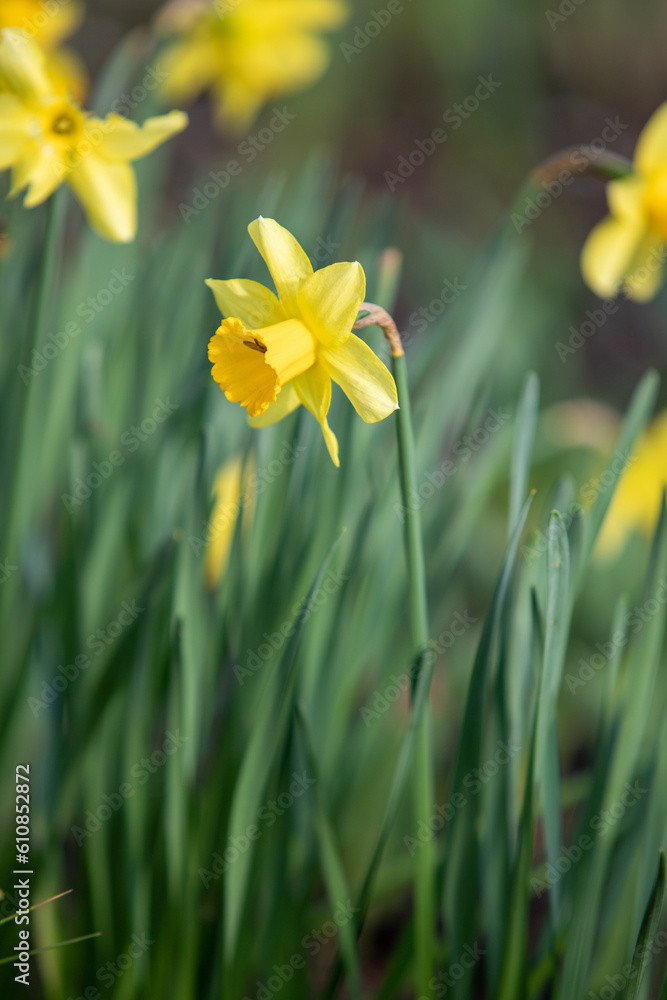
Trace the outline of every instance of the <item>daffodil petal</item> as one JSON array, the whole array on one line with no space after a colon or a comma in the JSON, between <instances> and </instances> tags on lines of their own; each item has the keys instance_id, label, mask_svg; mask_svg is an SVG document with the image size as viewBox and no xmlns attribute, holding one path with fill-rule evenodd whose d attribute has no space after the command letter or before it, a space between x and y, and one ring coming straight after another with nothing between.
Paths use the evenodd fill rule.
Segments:
<instances>
[{"instance_id":1,"label":"daffodil petal","mask_svg":"<svg viewBox=\"0 0 667 1000\"><path fill-rule=\"evenodd\" d=\"M301 403L313 414L320 424L327 448L334 465L339 466L338 441L328 425L327 418L331 400L331 380L325 369L320 364L316 364L292 381Z\"/></svg>"},{"instance_id":2,"label":"daffodil petal","mask_svg":"<svg viewBox=\"0 0 667 1000\"><path fill-rule=\"evenodd\" d=\"M321 428L328 451L333 463L336 467L340 467L338 442L336 436L330 428L326 419L320 423Z\"/></svg>"},{"instance_id":3,"label":"daffodil petal","mask_svg":"<svg viewBox=\"0 0 667 1000\"><path fill-rule=\"evenodd\" d=\"M642 221L617 218L609 215L591 231L584 245L581 255L581 266L583 277L591 289L602 298L611 298L617 295L635 255L646 233L646 228Z\"/></svg>"},{"instance_id":4,"label":"daffodil petal","mask_svg":"<svg viewBox=\"0 0 667 1000\"><path fill-rule=\"evenodd\" d=\"M261 328L284 321L286 317L283 309L274 293L258 282L244 279L221 280L207 279L206 284L212 291L219 309L225 318L236 317L249 329Z\"/></svg>"},{"instance_id":5,"label":"daffodil petal","mask_svg":"<svg viewBox=\"0 0 667 1000\"><path fill-rule=\"evenodd\" d=\"M373 423L384 419L398 408L397 392L393 377L386 367L365 342L353 334L343 343L331 349L321 348L318 354L318 359L330 377L341 387L352 403L359 416L367 423Z\"/></svg>"},{"instance_id":6,"label":"daffodil petal","mask_svg":"<svg viewBox=\"0 0 667 1000\"><path fill-rule=\"evenodd\" d=\"M635 150L634 162L638 172L645 175L664 168L667 158L667 101L655 111L642 131Z\"/></svg>"},{"instance_id":7,"label":"daffodil petal","mask_svg":"<svg viewBox=\"0 0 667 1000\"><path fill-rule=\"evenodd\" d=\"M33 142L24 148L22 154L14 163L10 196L15 196L22 188L29 187L24 202L25 207L31 208L43 203L67 178L68 170L66 166L64 153L50 146L46 148L40 143Z\"/></svg>"},{"instance_id":8,"label":"daffodil petal","mask_svg":"<svg viewBox=\"0 0 667 1000\"><path fill-rule=\"evenodd\" d=\"M300 400L292 383L290 382L283 386L275 401L270 404L267 409L260 417L248 417L248 424L254 428L260 428L268 426L278 422L287 416L300 405Z\"/></svg>"},{"instance_id":9,"label":"daffodil petal","mask_svg":"<svg viewBox=\"0 0 667 1000\"><path fill-rule=\"evenodd\" d=\"M320 364L315 364L292 381L301 402L313 415L320 422L326 419L331 401L331 378Z\"/></svg>"},{"instance_id":10,"label":"daffodil petal","mask_svg":"<svg viewBox=\"0 0 667 1000\"><path fill-rule=\"evenodd\" d=\"M111 159L128 160L135 160L148 154L167 140L187 127L188 123L188 116L183 111L173 111L168 114L149 118L141 126L116 114L110 114L105 120L93 119L88 122L86 131L98 136L97 147L100 154Z\"/></svg>"},{"instance_id":11,"label":"daffodil petal","mask_svg":"<svg viewBox=\"0 0 667 1000\"><path fill-rule=\"evenodd\" d=\"M361 305L365 299L366 283L364 271L358 262L352 263L337 263L320 269L305 281L299 290L297 300L301 316L316 338L325 346L332 347L344 341L350 334Z\"/></svg>"},{"instance_id":12,"label":"daffodil petal","mask_svg":"<svg viewBox=\"0 0 667 1000\"><path fill-rule=\"evenodd\" d=\"M287 315L297 315L297 294L302 285L313 273L312 265L308 257L292 234L273 220L260 217L249 225L248 230L253 241L266 263L285 311Z\"/></svg>"},{"instance_id":13,"label":"daffodil petal","mask_svg":"<svg viewBox=\"0 0 667 1000\"><path fill-rule=\"evenodd\" d=\"M115 242L129 242L135 238L137 223L137 191L136 178L132 167L125 162L107 160L92 153L81 158L70 174L68 181L84 209L91 225L104 237Z\"/></svg>"},{"instance_id":14,"label":"daffodil petal","mask_svg":"<svg viewBox=\"0 0 667 1000\"><path fill-rule=\"evenodd\" d=\"M20 97L29 100L36 100L50 95L52 90L46 67L45 55L35 41L23 31L12 28L6 28L0 32L0 77L4 78L11 91Z\"/></svg>"},{"instance_id":15,"label":"daffodil petal","mask_svg":"<svg viewBox=\"0 0 667 1000\"><path fill-rule=\"evenodd\" d=\"M84 6L76 0L61 0L49 4L41 2L21 0L3 0L0 4L0 28L15 27L28 23L32 33L43 48L50 49L58 45L77 28L83 19Z\"/></svg>"},{"instance_id":16,"label":"daffodil petal","mask_svg":"<svg viewBox=\"0 0 667 1000\"><path fill-rule=\"evenodd\" d=\"M160 64L164 77L162 92L165 98L183 101L190 101L207 88L217 79L221 71L220 62L220 48L213 38L196 36L171 44L161 58Z\"/></svg>"},{"instance_id":17,"label":"daffodil petal","mask_svg":"<svg viewBox=\"0 0 667 1000\"><path fill-rule=\"evenodd\" d=\"M207 543L204 562L205 566L205 577L208 588L212 590L219 582L227 566L240 509L239 501L242 490L242 478L243 464L241 455L237 455L225 463L218 471L213 488L214 504L210 519L211 529Z\"/></svg>"},{"instance_id":18,"label":"daffodil petal","mask_svg":"<svg viewBox=\"0 0 667 1000\"><path fill-rule=\"evenodd\" d=\"M220 126L239 132L250 126L257 116L262 106L265 102L265 96L254 87L248 81L230 78L216 81L211 88L215 105L217 122Z\"/></svg>"},{"instance_id":19,"label":"daffodil petal","mask_svg":"<svg viewBox=\"0 0 667 1000\"><path fill-rule=\"evenodd\" d=\"M270 30L274 32L323 29L339 27L345 20L349 12L347 5L336 0L272 0L256 0L247 9L248 20L252 19L252 26L260 25L263 31ZM238 12L242 17L245 9L241 7Z\"/></svg>"},{"instance_id":20,"label":"daffodil petal","mask_svg":"<svg viewBox=\"0 0 667 1000\"><path fill-rule=\"evenodd\" d=\"M49 77L54 91L64 97L70 96L78 103L83 103L88 89L88 79L84 63L75 52L70 49L63 48L49 53L46 66Z\"/></svg>"},{"instance_id":21,"label":"daffodil petal","mask_svg":"<svg viewBox=\"0 0 667 1000\"><path fill-rule=\"evenodd\" d=\"M625 178L610 182L606 187L607 198L611 214L621 219L638 220L644 218L644 198L646 193L647 185L646 179L638 175L632 175Z\"/></svg>"},{"instance_id":22,"label":"daffodil petal","mask_svg":"<svg viewBox=\"0 0 667 1000\"><path fill-rule=\"evenodd\" d=\"M639 302L647 302L655 296L662 284L665 272L665 245L661 236L653 232L648 232L636 252L628 272L625 276L623 285L625 293L629 298Z\"/></svg>"},{"instance_id":23,"label":"daffodil petal","mask_svg":"<svg viewBox=\"0 0 667 1000\"><path fill-rule=\"evenodd\" d=\"M247 62L252 65L252 76L248 74L247 81L253 88L267 96L276 92L289 93L302 88L312 82L324 73L330 61L330 48L322 39L302 33L287 36L270 34L264 38L256 37L247 43Z\"/></svg>"},{"instance_id":24,"label":"daffodil petal","mask_svg":"<svg viewBox=\"0 0 667 1000\"><path fill-rule=\"evenodd\" d=\"M6 169L14 164L30 139L30 128L31 116L17 98L8 94L0 94L0 170Z\"/></svg>"}]
</instances>

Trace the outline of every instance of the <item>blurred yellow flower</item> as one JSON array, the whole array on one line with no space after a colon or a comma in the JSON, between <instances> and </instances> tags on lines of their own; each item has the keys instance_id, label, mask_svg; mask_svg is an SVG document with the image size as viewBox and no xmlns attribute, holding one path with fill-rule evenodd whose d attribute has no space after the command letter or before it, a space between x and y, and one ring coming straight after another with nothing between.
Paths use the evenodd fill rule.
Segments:
<instances>
[{"instance_id":1,"label":"blurred yellow flower","mask_svg":"<svg viewBox=\"0 0 667 1000\"><path fill-rule=\"evenodd\" d=\"M597 294L604 298L610 298L622 291L630 298L639 301L648 301L656 294L662 282L665 268L667 233L667 102L653 114L641 134L635 152L633 174L606 185L610 215L592 230L583 248L581 262L584 279Z\"/></svg>"},{"instance_id":2,"label":"blurred yellow flower","mask_svg":"<svg viewBox=\"0 0 667 1000\"><path fill-rule=\"evenodd\" d=\"M208 355L214 366L211 374L229 399L247 408L251 426L260 427L276 423L302 404L318 419L333 463L339 465L337 440L327 423L332 380L339 384L365 422L372 423L386 418L398 407L394 378L365 342L351 332L365 294L365 276L360 263L336 263L313 273L312 263L293 236L273 220L260 218L249 225L249 233L268 266L279 296L253 280L207 280L225 319L210 342Z\"/></svg>"},{"instance_id":3,"label":"blurred yellow flower","mask_svg":"<svg viewBox=\"0 0 667 1000\"><path fill-rule=\"evenodd\" d=\"M167 78L164 88L165 98L179 102L192 100L204 91L211 90L220 124L241 130L251 124L264 104L277 96L302 89L318 78L325 70L330 59L329 48L317 33L342 25L349 10L341 0L176 0L166 7L158 21L158 27L167 32L177 32L182 36L166 50L161 67Z\"/></svg>"},{"instance_id":4,"label":"blurred yellow flower","mask_svg":"<svg viewBox=\"0 0 667 1000\"><path fill-rule=\"evenodd\" d=\"M604 557L612 556L620 551L630 535L635 532L650 537L655 530L659 514L663 489L667 488L667 409L657 416L638 443L622 475L605 518L598 541L597 552Z\"/></svg>"},{"instance_id":5,"label":"blurred yellow flower","mask_svg":"<svg viewBox=\"0 0 667 1000\"><path fill-rule=\"evenodd\" d=\"M55 90L63 95L69 94L77 100L82 100L85 96L87 88L86 72L78 56L69 49L58 49L62 42L78 28L84 17L84 5L76 0L0 0L0 30L7 28L18 28L36 40L46 51L46 69ZM4 89L0 80L0 90Z\"/></svg>"},{"instance_id":6,"label":"blurred yellow flower","mask_svg":"<svg viewBox=\"0 0 667 1000\"><path fill-rule=\"evenodd\" d=\"M237 455L223 464L218 471L213 487L214 507L210 518L204 564L205 577L207 588L212 591L219 583L226 570L237 523L243 508L243 528L247 529L254 505L255 495L254 491L248 488L245 496L243 489L243 461L241 456ZM253 462L249 461L245 472Z\"/></svg>"},{"instance_id":7,"label":"blurred yellow flower","mask_svg":"<svg viewBox=\"0 0 667 1000\"><path fill-rule=\"evenodd\" d=\"M28 188L24 203L29 209L43 202L63 183L67 183L82 204L92 226L104 237L117 242L130 242L136 234L137 197L136 178L130 162L147 154L187 126L187 115L177 111L147 120L142 127L115 114L102 119L89 116L74 103L55 92L46 70L44 53L28 35L14 29L4 29L0 34L0 72L7 89L0 93L0 170L13 168L11 196Z\"/></svg>"}]
</instances>

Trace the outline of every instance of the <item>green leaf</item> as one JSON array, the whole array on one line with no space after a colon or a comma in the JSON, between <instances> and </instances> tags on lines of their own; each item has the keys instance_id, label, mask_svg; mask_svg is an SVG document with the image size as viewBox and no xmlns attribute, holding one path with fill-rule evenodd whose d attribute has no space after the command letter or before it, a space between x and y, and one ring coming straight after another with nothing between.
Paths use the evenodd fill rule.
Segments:
<instances>
[{"instance_id":1,"label":"green leaf","mask_svg":"<svg viewBox=\"0 0 667 1000\"><path fill-rule=\"evenodd\" d=\"M508 540L510 537L527 495L532 453L536 430L539 408L540 386L539 377L531 371L525 378L518 407L515 428L514 445L511 462L509 507L508 516Z\"/></svg>"},{"instance_id":2,"label":"green leaf","mask_svg":"<svg viewBox=\"0 0 667 1000\"><path fill-rule=\"evenodd\" d=\"M241 837L254 821L261 805L271 770L281 751L292 715L298 660L297 656L312 597L319 586L341 537L340 535L325 557L306 597L300 607L291 637L279 664L272 672L260 703L234 792L227 838ZM245 903L254 850L252 841L250 847L230 868L225 881L224 894L224 952L226 963L230 965L236 949Z\"/></svg>"},{"instance_id":3,"label":"green leaf","mask_svg":"<svg viewBox=\"0 0 667 1000\"><path fill-rule=\"evenodd\" d=\"M637 1000L645 969L649 961L646 957L647 946L653 942L660 918L665 886L665 862L664 853L661 849L659 853L658 872L646 908L638 936L631 965L631 970L628 978L629 984L625 1000Z\"/></svg>"}]
</instances>

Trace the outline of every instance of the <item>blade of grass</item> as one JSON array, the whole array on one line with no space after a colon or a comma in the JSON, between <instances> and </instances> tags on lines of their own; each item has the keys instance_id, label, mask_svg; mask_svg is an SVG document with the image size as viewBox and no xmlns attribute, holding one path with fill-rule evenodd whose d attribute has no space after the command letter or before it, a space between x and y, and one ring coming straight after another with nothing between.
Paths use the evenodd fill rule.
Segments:
<instances>
[{"instance_id":1,"label":"blade of grass","mask_svg":"<svg viewBox=\"0 0 667 1000\"><path fill-rule=\"evenodd\" d=\"M278 666L272 673L262 699L234 792L227 837L241 836L256 817L274 760L279 754L291 715L298 664L297 656L310 602L322 579L341 537L340 535L324 559L308 593L299 610L292 635ZM253 851L251 846L230 869L224 888L224 956L228 967L232 962L237 944L252 862Z\"/></svg>"},{"instance_id":2,"label":"blade of grass","mask_svg":"<svg viewBox=\"0 0 667 1000\"><path fill-rule=\"evenodd\" d=\"M658 869L652 891L648 901L638 936L632 960L630 973L628 977L629 983L626 1000L637 1000L646 967L649 963L646 954L650 950L649 945L653 940L659 922L665 887L665 862L664 853L661 849L659 853Z\"/></svg>"},{"instance_id":3,"label":"blade of grass","mask_svg":"<svg viewBox=\"0 0 667 1000\"><path fill-rule=\"evenodd\" d=\"M295 717L302 740L311 773L316 782L314 787L315 825L324 877L333 913L338 903L352 898L340 857L335 835L324 803L319 771L308 723L301 706L297 705L295 709ZM361 998L361 983L354 925L354 920L338 924L338 935L340 939L340 949L347 971L350 993L354 1000Z\"/></svg>"}]
</instances>

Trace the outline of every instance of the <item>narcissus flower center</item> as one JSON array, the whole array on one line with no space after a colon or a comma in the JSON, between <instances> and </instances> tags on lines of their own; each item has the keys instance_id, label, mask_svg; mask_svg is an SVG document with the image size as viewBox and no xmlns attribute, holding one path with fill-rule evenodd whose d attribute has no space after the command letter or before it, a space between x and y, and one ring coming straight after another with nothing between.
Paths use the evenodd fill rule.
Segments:
<instances>
[{"instance_id":1,"label":"narcissus flower center","mask_svg":"<svg viewBox=\"0 0 667 1000\"><path fill-rule=\"evenodd\" d=\"M308 328L300 321L292 319L257 330L249 330L236 318L224 320L209 344L209 357L214 363L213 375L225 393L227 399L245 406L251 418L260 416L277 397L283 386L313 366L316 360L316 342Z\"/></svg>"},{"instance_id":2,"label":"narcissus flower center","mask_svg":"<svg viewBox=\"0 0 667 1000\"><path fill-rule=\"evenodd\" d=\"M651 176L648 182L645 197L645 209L648 215L651 227L667 241L667 169Z\"/></svg>"},{"instance_id":3,"label":"narcissus flower center","mask_svg":"<svg viewBox=\"0 0 667 1000\"><path fill-rule=\"evenodd\" d=\"M68 135L75 131L76 127L76 123L72 117L67 113L60 113L53 122L51 127L53 132L59 135Z\"/></svg>"}]
</instances>

